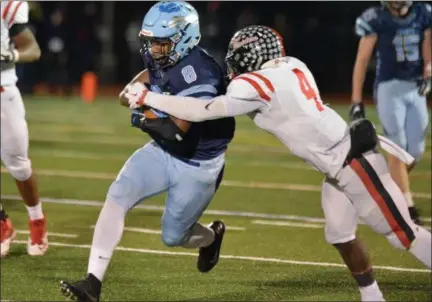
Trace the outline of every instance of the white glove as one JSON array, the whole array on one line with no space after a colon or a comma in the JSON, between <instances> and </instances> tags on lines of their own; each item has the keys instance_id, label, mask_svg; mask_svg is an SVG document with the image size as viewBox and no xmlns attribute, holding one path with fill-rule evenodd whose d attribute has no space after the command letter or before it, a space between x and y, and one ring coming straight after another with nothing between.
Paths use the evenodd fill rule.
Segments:
<instances>
[{"instance_id":1,"label":"white glove","mask_svg":"<svg viewBox=\"0 0 432 302\"><path fill-rule=\"evenodd\" d=\"M15 49L8 49L6 50L1 50L0 57L0 61L3 63L15 63L17 62L19 58L19 54L17 50Z\"/></svg>"},{"instance_id":2,"label":"white glove","mask_svg":"<svg viewBox=\"0 0 432 302\"><path fill-rule=\"evenodd\" d=\"M136 109L141 107L144 105L144 101L145 97L148 92L148 90L144 84L137 82L129 86L128 92L124 95L128 100L129 107L132 109Z\"/></svg>"}]
</instances>

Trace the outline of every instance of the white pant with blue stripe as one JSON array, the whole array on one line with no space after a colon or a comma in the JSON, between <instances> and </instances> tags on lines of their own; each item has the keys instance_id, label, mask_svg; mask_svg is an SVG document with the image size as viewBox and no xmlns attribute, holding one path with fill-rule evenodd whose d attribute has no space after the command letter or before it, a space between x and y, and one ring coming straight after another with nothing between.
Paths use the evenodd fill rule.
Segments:
<instances>
[{"instance_id":1,"label":"white pant with blue stripe","mask_svg":"<svg viewBox=\"0 0 432 302\"><path fill-rule=\"evenodd\" d=\"M385 134L388 138L403 148L409 153L419 162L425 150L425 140L429 119L428 110L425 97L419 95L416 81L409 81L393 80L378 84L376 99L379 118Z\"/></svg>"},{"instance_id":2,"label":"white pant with blue stripe","mask_svg":"<svg viewBox=\"0 0 432 302\"><path fill-rule=\"evenodd\" d=\"M127 211L146 199L159 193L167 191L165 209L162 219L162 242L168 246L178 246L183 244L184 240L188 238L190 228L198 221L212 199L222 177L225 159L224 153L214 159L195 161L193 165L177 159L161 149L155 142L151 142L136 151L126 162L115 180L110 187L106 199L116 203Z\"/></svg>"}]
</instances>

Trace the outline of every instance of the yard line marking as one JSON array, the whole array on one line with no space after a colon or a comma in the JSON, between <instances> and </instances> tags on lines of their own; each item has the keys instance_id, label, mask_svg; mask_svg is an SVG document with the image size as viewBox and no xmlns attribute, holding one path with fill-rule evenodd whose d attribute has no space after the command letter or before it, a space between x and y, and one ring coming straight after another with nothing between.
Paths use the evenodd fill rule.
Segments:
<instances>
[{"instance_id":1,"label":"yard line marking","mask_svg":"<svg viewBox=\"0 0 432 302\"><path fill-rule=\"evenodd\" d=\"M76 159L99 160L105 160L126 161L130 154L118 155L109 154L103 155L96 153L76 151L73 150L69 151L58 150L42 151L32 151L31 154L33 156L50 157L65 158ZM226 162L227 166L231 166L264 167L276 167L278 168L289 169L311 171L317 171L313 168L303 163L297 162L291 162L284 160L280 162L268 161L256 161L236 162L236 161L227 159ZM431 171L413 171L410 175L426 178L431 178Z\"/></svg>"},{"instance_id":2,"label":"yard line marking","mask_svg":"<svg viewBox=\"0 0 432 302\"><path fill-rule=\"evenodd\" d=\"M140 140L143 138L137 137L133 137L121 139L115 138L113 140L113 136L109 136L106 138L82 138L79 140L63 137L36 136L34 135L30 137L31 141L47 142L52 143L63 143L86 144L92 143L93 144L111 145L128 146L134 146L137 148L142 146L149 142L149 140ZM288 156L294 157L285 146L270 146L256 145L234 144L229 147L229 151L244 153L251 152L269 153L278 154L285 154ZM429 151L425 151L422 160L429 161L431 160L430 156L431 152Z\"/></svg>"},{"instance_id":3,"label":"yard line marking","mask_svg":"<svg viewBox=\"0 0 432 302\"><path fill-rule=\"evenodd\" d=\"M209 215L228 216L241 217L254 218L269 219L290 220L306 222L319 223L326 223L324 218L301 216L294 215L276 214L267 213L247 212L237 211L215 210L209 210L209 209L204 212L204 214ZM39 199L42 201L40 202L63 204L78 206L85 206L102 207L105 202L99 201L86 200L68 199L61 199L55 198L43 197ZM135 208L151 211L164 212L164 206L149 205L137 205ZM1 195L1 199L21 200L21 197L16 195ZM431 222L431 217L421 217L422 220L426 222Z\"/></svg>"},{"instance_id":4,"label":"yard line marking","mask_svg":"<svg viewBox=\"0 0 432 302\"><path fill-rule=\"evenodd\" d=\"M160 230L152 229L133 227L124 227L124 230L127 231L143 233L150 234L160 234L163 232ZM247 229L244 227L235 227L226 226L226 229L227 231L232 230L236 230L243 231ZM89 227L93 229L95 228L95 225L93 225Z\"/></svg>"},{"instance_id":5,"label":"yard line marking","mask_svg":"<svg viewBox=\"0 0 432 302\"><path fill-rule=\"evenodd\" d=\"M227 231L246 231L247 229L246 227L234 226L229 225L229 224L225 223L225 227ZM208 222L210 223L202 223L207 226L208 226L212 223Z\"/></svg>"},{"instance_id":6,"label":"yard line marking","mask_svg":"<svg viewBox=\"0 0 432 302\"><path fill-rule=\"evenodd\" d=\"M246 182L233 180L224 180L221 184L222 186L240 188L266 189L289 190L296 191L317 192L321 192L321 186L315 185L300 184L280 183L274 183L255 181ZM117 175L112 173L81 171L59 170L38 169L37 171L38 175L51 176L56 176L78 178L96 179L109 180L114 180ZM413 192L412 195L417 198L431 199L431 193ZM1 173L8 173L5 167L1 167Z\"/></svg>"},{"instance_id":7,"label":"yard line marking","mask_svg":"<svg viewBox=\"0 0 432 302\"><path fill-rule=\"evenodd\" d=\"M59 233L49 232L48 230L48 236L56 237L71 238L78 238L78 236L79 235L75 234ZM15 231L19 234L29 234L31 233L27 230L17 230Z\"/></svg>"},{"instance_id":8,"label":"yard line marking","mask_svg":"<svg viewBox=\"0 0 432 302\"><path fill-rule=\"evenodd\" d=\"M346 269L346 265L338 263L321 262L301 261L284 259L274 258L256 257L246 256L224 255L220 255L220 258L253 261L263 262L280 263L290 264L297 265L314 266L327 267L338 267ZM199 255L196 253L184 252L176 252L160 250L149 249L131 248L119 246L115 250L150 254L164 255L181 256L191 256L196 257ZM401 267L386 266L374 265L374 269L380 269L384 270L405 272L422 273L431 273L431 271L426 269L407 268ZM50 246L67 247L76 248L89 249L92 247L89 245L69 244L57 242L49 242ZM17 240L13 243L23 244L27 244L27 241Z\"/></svg>"},{"instance_id":9,"label":"yard line marking","mask_svg":"<svg viewBox=\"0 0 432 302\"><path fill-rule=\"evenodd\" d=\"M140 147L145 145L147 143L151 141L147 139L144 140L140 137L128 137L120 139L110 136L103 138L102 137L96 138L82 138L78 140L70 138L64 137L56 137L42 136L32 135L29 140L33 141L55 143L63 143L86 144L92 143L93 144L111 145L130 146ZM229 147L229 151L242 152L265 152L279 154L285 154L289 156L293 156L287 148L283 147L255 145L247 145L237 144Z\"/></svg>"},{"instance_id":10,"label":"yard line marking","mask_svg":"<svg viewBox=\"0 0 432 302\"><path fill-rule=\"evenodd\" d=\"M303 223L292 222L280 221L259 220L258 220L253 220L252 223L255 224L263 225L282 226L288 226L306 228L317 228L321 229L325 226L323 224Z\"/></svg>"}]
</instances>

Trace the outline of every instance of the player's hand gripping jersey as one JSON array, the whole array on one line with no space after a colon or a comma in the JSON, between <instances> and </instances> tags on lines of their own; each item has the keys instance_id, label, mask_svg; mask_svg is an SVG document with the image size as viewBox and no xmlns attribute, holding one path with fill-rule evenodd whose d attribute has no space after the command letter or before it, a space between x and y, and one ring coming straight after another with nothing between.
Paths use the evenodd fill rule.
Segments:
<instances>
[{"instance_id":1,"label":"player's hand gripping jersey","mask_svg":"<svg viewBox=\"0 0 432 302\"><path fill-rule=\"evenodd\" d=\"M424 31L432 27L432 14L430 5L423 3L414 3L410 9L410 11L405 18L397 18L393 16L389 10L382 6L373 7L365 11L356 21L356 34L360 36L377 35L378 38L376 48L377 61L376 62L376 83L388 81L393 79L406 80L415 80L421 78L423 74L423 67L422 48L424 36Z\"/></svg>"},{"instance_id":2,"label":"player's hand gripping jersey","mask_svg":"<svg viewBox=\"0 0 432 302\"><path fill-rule=\"evenodd\" d=\"M305 64L293 57L286 57L267 62L259 71L240 75L231 81L227 89L227 94L213 99L213 102L204 106L198 104L199 100L189 98L183 102L177 99L148 92L144 102L151 107L160 109L179 118L195 122L229 116L248 114L254 121L257 126L273 134L285 144L293 154L298 156L311 164L320 171L334 177L342 167L350 148L348 125L334 110L323 104L313 76Z\"/></svg>"}]
</instances>

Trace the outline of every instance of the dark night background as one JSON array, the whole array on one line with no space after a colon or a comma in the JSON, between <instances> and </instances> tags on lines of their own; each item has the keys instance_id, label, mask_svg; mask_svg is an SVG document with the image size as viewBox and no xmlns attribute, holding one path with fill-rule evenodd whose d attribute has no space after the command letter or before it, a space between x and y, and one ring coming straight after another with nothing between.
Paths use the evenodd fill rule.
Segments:
<instances>
[{"instance_id":1,"label":"dark night background","mask_svg":"<svg viewBox=\"0 0 432 302\"><path fill-rule=\"evenodd\" d=\"M129 2L125 1L111 2L100 2L51 1L47 2L31 2L31 24L42 49L42 56L40 62L19 66L20 86L26 92L32 92L40 84L50 87L62 87L66 90L71 87L79 85L82 74L87 71L93 71L98 75L101 86L125 85L143 66L138 52L139 42L137 37L143 18L147 11L155 2L151 1ZM322 93L349 93L351 88L351 75L358 39L354 33L354 25L356 17L369 6L380 5L380 1L368 2L326 2L300 1L296 2L262 1L257 2L241 1L234 2L228 1L191 1L200 14L201 46L205 48L222 64L229 40L233 33L240 28L252 24L260 24L274 27L283 35L287 54L299 58L307 64L315 76ZM370 93L372 86L374 66L373 61L364 90Z\"/></svg>"}]
</instances>

